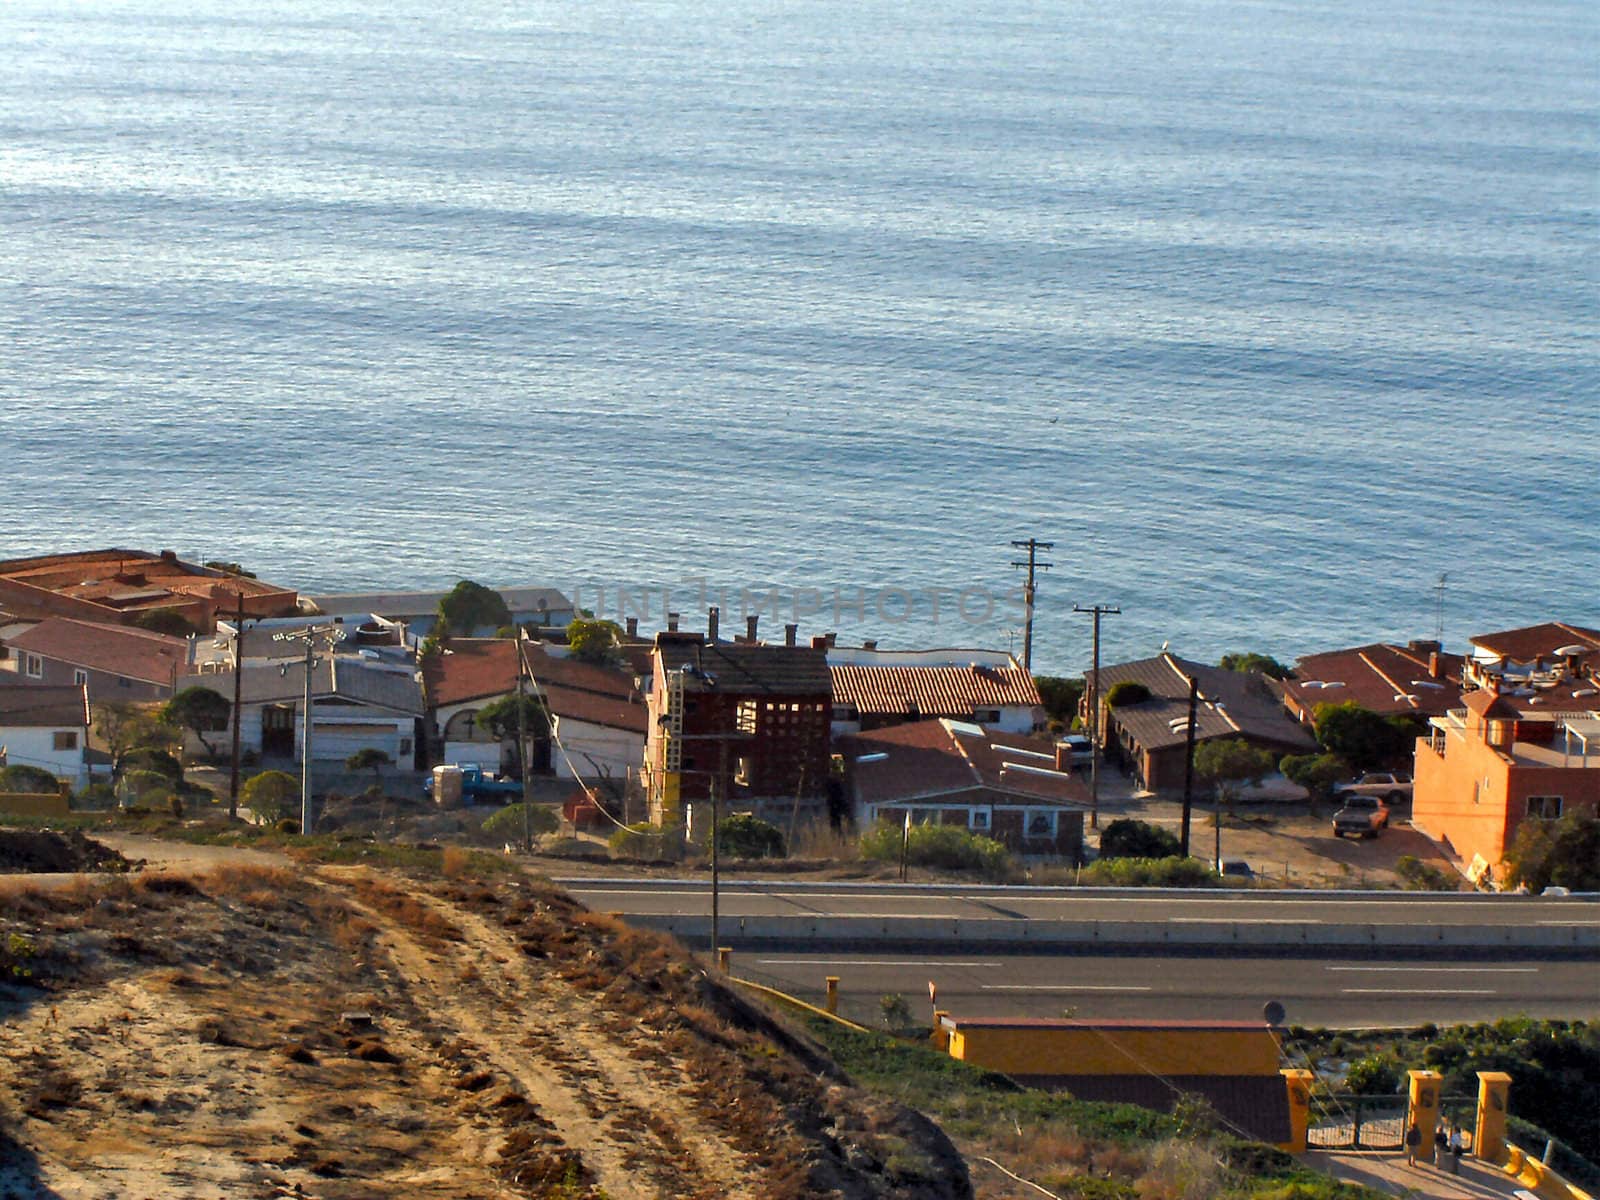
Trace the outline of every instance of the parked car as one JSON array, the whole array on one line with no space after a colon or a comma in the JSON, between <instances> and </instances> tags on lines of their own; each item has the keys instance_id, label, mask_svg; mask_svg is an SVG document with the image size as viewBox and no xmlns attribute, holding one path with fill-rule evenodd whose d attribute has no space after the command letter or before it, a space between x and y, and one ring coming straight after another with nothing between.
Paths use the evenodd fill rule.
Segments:
<instances>
[{"instance_id":1,"label":"parked car","mask_svg":"<svg viewBox=\"0 0 1600 1200\"><path fill-rule=\"evenodd\" d=\"M1064 752L1067 765L1071 767L1088 766L1092 760L1092 743L1086 735L1071 734L1057 738L1057 746Z\"/></svg>"},{"instance_id":2,"label":"parked car","mask_svg":"<svg viewBox=\"0 0 1600 1200\"><path fill-rule=\"evenodd\" d=\"M1390 809L1378 795L1350 794L1344 797L1344 806L1337 811L1333 818L1333 832L1336 837L1342 837L1347 834L1359 837L1374 837L1389 825Z\"/></svg>"},{"instance_id":3,"label":"parked car","mask_svg":"<svg viewBox=\"0 0 1600 1200\"><path fill-rule=\"evenodd\" d=\"M1355 780L1335 785L1333 795L1336 800L1355 795L1379 797L1390 805L1410 800L1413 793L1413 781L1409 774L1402 772L1367 772Z\"/></svg>"},{"instance_id":4,"label":"parked car","mask_svg":"<svg viewBox=\"0 0 1600 1200\"><path fill-rule=\"evenodd\" d=\"M1256 879L1256 874L1246 860L1238 859L1222 859L1217 861L1216 866L1217 873L1226 879L1250 882Z\"/></svg>"}]
</instances>

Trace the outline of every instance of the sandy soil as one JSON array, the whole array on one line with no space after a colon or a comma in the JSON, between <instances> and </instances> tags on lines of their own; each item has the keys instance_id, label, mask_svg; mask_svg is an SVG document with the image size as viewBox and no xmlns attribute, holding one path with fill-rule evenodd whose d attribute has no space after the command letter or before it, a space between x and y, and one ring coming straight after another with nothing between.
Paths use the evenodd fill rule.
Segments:
<instances>
[{"instance_id":1,"label":"sandy soil","mask_svg":"<svg viewBox=\"0 0 1600 1200\"><path fill-rule=\"evenodd\" d=\"M371 1197L728 1198L969 1196L966 1169L944 1136L923 1118L850 1089L802 1038L709 979L671 945L584 911L555 890L531 881L415 880L366 868L226 864L193 872L96 879L0 895L0 941L15 932L33 944L14 959L45 985L0 988L0 1198Z\"/></svg>"}]
</instances>

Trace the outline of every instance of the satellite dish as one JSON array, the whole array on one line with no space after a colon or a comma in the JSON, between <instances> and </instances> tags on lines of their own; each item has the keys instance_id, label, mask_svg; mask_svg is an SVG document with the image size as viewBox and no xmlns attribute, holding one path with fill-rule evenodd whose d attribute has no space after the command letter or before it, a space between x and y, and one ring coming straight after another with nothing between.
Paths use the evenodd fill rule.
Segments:
<instances>
[{"instance_id":1,"label":"satellite dish","mask_svg":"<svg viewBox=\"0 0 1600 1200\"><path fill-rule=\"evenodd\" d=\"M1286 1016L1286 1010L1280 1002L1274 1000L1266 1003L1263 1008L1263 1018L1269 1026L1278 1027L1283 1026Z\"/></svg>"},{"instance_id":2,"label":"satellite dish","mask_svg":"<svg viewBox=\"0 0 1600 1200\"><path fill-rule=\"evenodd\" d=\"M1589 652L1589 648L1578 644L1574 644L1556 648L1552 653L1557 656L1564 657L1583 656Z\"/></svg>"}]
</instances>

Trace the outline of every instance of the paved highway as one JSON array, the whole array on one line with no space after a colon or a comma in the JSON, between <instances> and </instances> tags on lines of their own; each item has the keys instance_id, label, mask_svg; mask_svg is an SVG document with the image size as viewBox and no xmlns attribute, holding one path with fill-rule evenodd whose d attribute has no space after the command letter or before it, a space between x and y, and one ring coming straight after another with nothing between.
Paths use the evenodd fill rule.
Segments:
<instances>
[{"instance_id":1,"label":"paved highway","mask_svg":"<svg viewBox=\"0 0 1600 1200\"><path fill-rule=\"evenodd\" d=\"M1290 1023L1334 1027L1407 1026L1489 1020L1512 1014L1571 1019L1600 1017L1600 969L1592 962L1499 961L1452 964L1436 960L1364 962L1343 959L1192 956L908 955L861 953L818 954L802 952L735 952L732 972L820 1004L828 974L841 978L841 1012L867 1025L881 1022L880 997L903 994L919 1016L928 1013L928 983L937 984L938 1006L957 1015L1055 1017L1182 1019L1256 1020L1268 999L1283 1002Z\"/></svg>"},{"instance_id":2,"label":"paved highway","mask_svg":"<svg viewBox=\"0 0 1600 1200\"><path fill-rule=\"evenodd\" d=\"M722 917L791 916L846 918L945 917L963 919L1019 918L1028 920L1292 923L1301 925L1388 924L1530 927L1600 927L1600 904L1586 899L1408 893L1272 892L1250 889L1222 891L1083 890L1017 887L931 887L927 885L812 883L738 880L724 882L719 890ZM709 881L570 878L556 881L593 909L635 915L699 915L709 911Z\"/></svg>"}]
</instances>

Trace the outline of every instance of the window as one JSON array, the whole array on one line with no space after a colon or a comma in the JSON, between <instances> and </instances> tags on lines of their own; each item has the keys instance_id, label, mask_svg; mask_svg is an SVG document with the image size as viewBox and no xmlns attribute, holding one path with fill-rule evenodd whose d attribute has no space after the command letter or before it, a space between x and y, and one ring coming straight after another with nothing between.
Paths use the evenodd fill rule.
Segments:
<instances>
[{"instance_id":1,"label":"window","mask_svg":"<svg viewBox=\"0 0 1600 1200\"><path fill-rule=\"evenodd\" d=\"M132 681L126 677L117 677L117 686L120 688L132 688Z\"/></svg>"},{"instance_id":2,"label":"window","mask_svg":"<svg viewBox=\"0 0 1600 1200\"><path fill-rule=\"evenodd\" d=\"M57 731L52 734L53 742L53 750L58 751L70 751L78 749L78 733L74 731Z\"/></svg>"},{"instance_id":3,"label":"window","mask_svg":"<svg viewBox=\"0 0 1600 1200\"><path fill-rule=\"evenodd\" d=\"M1527 798L1527 815L1530 819L1551 820L1559 819L1562 813L1563 801L1562 796L1550 796L1531 796Z\"/></svg>"},{"instance_id":4,"label":"window","mask_svg":"<svg viewBox=\"0 0 1600 1200\"><path fill-rule=\"evenodd\" d=\"M43 660L37 655L27 653L24 657L24 671L31 678L41 678L43 673Z\"/></svg>"},{"instance_id":5,"label":"window","mask_svg":"<svg viewBox=\"0 0 1600 1200\"><path fill-rule=\"evenodd\" d=\"M408 737L401 737L399 741L398 752L399 756L403 758L409 756L413 753L413 747L412 738Z\"/></svg>"},{"instance_id":6,"label":"window","mask_svg":"<svg viewBox=\"0 0 1600 1200\"><path fill-rule=\"evenodd\" d=\"M73 673L73 683L80 686L88 684L88 672L82 669L75 669Z\"/></svg>"},{"instance_id":7,"label":"window","mask_svg":"<svg viewBox=\"0 0 1600 1200\"><path fill-rule=\"evenodd\" d=\"M973 712L973 721L978 724L998 724L1001 714L999 708L975 708Z\"/></svg>"},{"instance_id":8,"label":"window","mask_svg":"<svg viewBox=\"0 0 1600 1200\"><path fill-rule=\"evenodd\" d=\"M969 827L974 830L988 830L990 826L990 812L986 810L971 810L969 814Z\"/></svg>"},{"instance_id":9,"label":"window","mask_svg":"<svg viewBox=\"0 0 1600 1200\"><path fill-rule=\"evenodd\" d=\"M1055 814L1047 813L1034 813L1029 816L1027 831L1029 837L1049 837L1055 835Z\"/></svg>"}]
</instances>

